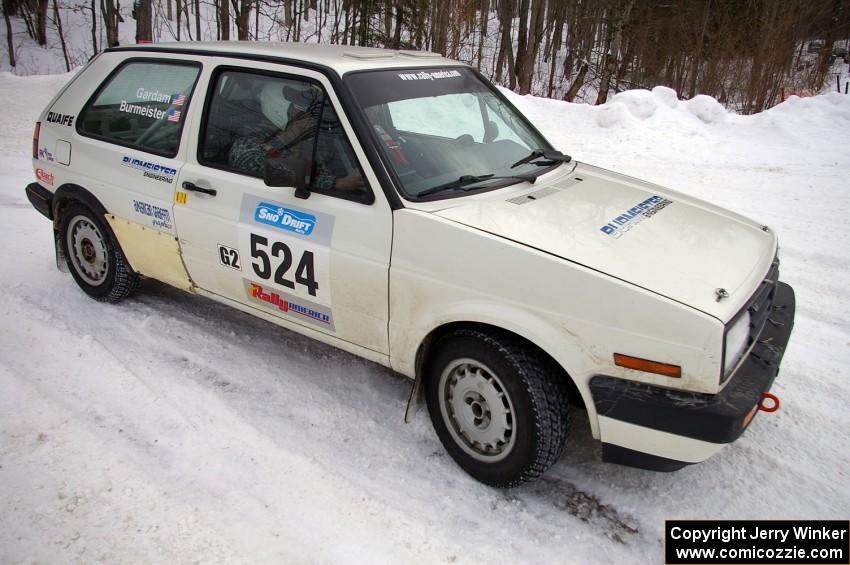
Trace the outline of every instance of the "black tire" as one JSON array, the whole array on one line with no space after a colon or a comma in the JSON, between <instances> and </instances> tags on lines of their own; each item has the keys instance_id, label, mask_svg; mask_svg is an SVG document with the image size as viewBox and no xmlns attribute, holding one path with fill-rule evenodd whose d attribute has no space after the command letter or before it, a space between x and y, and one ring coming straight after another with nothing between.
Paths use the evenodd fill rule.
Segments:
<instances>
[{"instance_id":1,"label":"black tire","mask_svg":"<svg viewBox=\"0 0 850 565\"><path fill-rule=\"evenodd\" d=\"M72 202L65 208L60 222L59 233L69 271L80 288L91 297L102 302L115 302L125 298L139 288L139 277L130 267L113 233L104 219L80 202Z\"/></svg>"},{"instance_id":2,"label":"black tire","mask_svg":"<svg viewBox=\"0 0 850 565\"><path fill-rule=\"evenodd\" d=\"M546 357L512 335L461 328L440 338L425 368L426 401L435 431L449 454L466 472L483 483L500 488L510 488L539 476L551 467L562 455L568 430L568 403L565 374ZM510 423L510 429L500 433L495 414L500 411L511 412L504 422ZM488 443L493 437L503 437L505 442ZM488 440L480 444L474 440L483 438ZM485 397L494 398L498 401L488 402Z\"/></svg>"}]
</instances>

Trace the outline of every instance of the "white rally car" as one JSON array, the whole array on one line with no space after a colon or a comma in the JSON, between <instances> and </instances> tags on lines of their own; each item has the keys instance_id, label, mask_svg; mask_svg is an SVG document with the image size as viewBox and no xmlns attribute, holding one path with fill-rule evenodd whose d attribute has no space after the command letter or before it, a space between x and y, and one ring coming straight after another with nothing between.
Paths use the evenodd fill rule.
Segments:
<instances>
[{"instance_id":1,"label":"white rally car","mask_svg":"<svg viewBox=\"0 0 850 565\"><path fill-rule=\"evenodd\" d=\"M424 396L437 434L453 458L475 478L495 486L510 487L544 472L564 451L570 406L584 408L606 461L668 471L705 460L741 434L758 410L773 411L779 401L769 394L794 322L794 290L778 281L777 239L770 229L731 212L656 185L577 162L559 152L474 68L428 53L300 44L197 43L112 48L93 59L48 105L35 128L32 157L37 181L25 188L32 205L54 223L57 261L90 297L108 302L128 297L146 276L215 300L387 366L413 379L408 418Z\"/></svg>"}]
</instances>

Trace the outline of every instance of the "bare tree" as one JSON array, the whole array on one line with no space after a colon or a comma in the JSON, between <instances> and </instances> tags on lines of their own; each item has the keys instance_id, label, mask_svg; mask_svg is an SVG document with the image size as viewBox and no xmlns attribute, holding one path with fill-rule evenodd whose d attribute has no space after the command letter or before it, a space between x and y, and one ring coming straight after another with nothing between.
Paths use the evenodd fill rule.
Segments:
<instances>
[{"instance_id":1,"label":"bare tree","mask_svg":"<svg viewBox=\"0 0 850 565\"><path fill-rule=\"evenodd\" d=\"M53 10L55 22L61 45L66 69L68 73L71 69L67 47L63 31L61 18L59 13L58 0L53 0Z\"/></svg>"},{"instance_id":2,"label":"bare tree","mask_svg":"<svg viewBox=\"0 0 850 565\"><path fill-rule=\"evenodd\" d=\"M229 0L218 0L219 4L219 15L220 23L219 27L220 33L220 39L225 41L230 40L230 23Z\"/></svg>"},{"instance_id":3,"label":"bare tree","mask_svg":"<svg viewBox=\"0 0 850 565\"><path fill-rule=\"evenodd\" d=\"M135 37L137 43L148 42L152 41L152 19L151 0L135 0L132 14L136 21L136 33Z\"/></svg>"},{"instance_id":4,"label":"bare tree","mask_svg":"<svg viewBox=\"0 0 850 565\"><path fill-rule=\"evenodd\" d=\"M119 45L118 32L119 14L115 4L115 0L101 0L101 8L104 20L104 26L106 31L107 41L107 47L114 47Z\"/></svg>"},{"instance_id":5,"label":"bare tree","mask_svg":"<svg viewBox=\"0 0 850 565\"><path fill-rule=\"evenodd\" d=\"M3 8L3 12L6 28L7 44L10 66L14 68L16 64L12 31L10 16L11 7L9 6L8 2L4 2Z\"/></svg>"}]
</instances>

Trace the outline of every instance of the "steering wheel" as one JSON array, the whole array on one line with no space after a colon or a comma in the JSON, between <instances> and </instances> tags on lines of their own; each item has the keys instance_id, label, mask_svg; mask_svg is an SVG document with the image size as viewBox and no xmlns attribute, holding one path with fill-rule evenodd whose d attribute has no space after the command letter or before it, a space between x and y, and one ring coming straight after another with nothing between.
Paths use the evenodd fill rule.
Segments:
<instances>
[{"instance_id":1,"label":"steering wheel","mask_svg":"<svg viewBox=\"0 0 850 565\"><path fill-rule=\"evenodd\" d=\"M474 137L470 134L462 134L454 139L454 143L458 145L471 145L475 143Z\"/></svg>"}]
</instances>

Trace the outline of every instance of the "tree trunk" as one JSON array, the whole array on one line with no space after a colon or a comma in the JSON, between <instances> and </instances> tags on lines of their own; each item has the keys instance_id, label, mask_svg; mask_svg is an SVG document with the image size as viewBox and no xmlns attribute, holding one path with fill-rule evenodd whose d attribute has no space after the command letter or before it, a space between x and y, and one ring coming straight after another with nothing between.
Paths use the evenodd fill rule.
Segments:
<instances>
[{"instance_id":1,"label":"tree trunk","mask_svg":"<svg viewBox=\"0 0 850 565\"><path fill-rule=\"evenodd\" d=\"M195 0L194 6L195 14L195 22L196 32L195 36L196 40L201 41L201 28L200 5L200 0Z\"/></svg>"},{"instance_id":2,"label":"tree trunk","mask_svg":"<svg viewBox=\"0 0 850 565\"><path fill-rule=\"evenodd\" d=\"M543 32L543 25L545 4L545 0L534 0L531 9L531 13L525 48L521 57L518 50L516 69L517 81L520 94L530 94L531 90L536 61Z\"/></svg>"},{"instance_id":3,"label":"tree trunk","mask_svg":"<svg viewBox=\"0 0 850 565\"><path fill-rule=\"evenodd\" d=\"M603 54L603 58L604 62L602 76L600 80L600 87L596 101L596 106L606 102L610 87L611 80L617 60L617 53L619 49L623 27L628 20L632 8L636 0L631 0L623 10L620 16L614 19L610 12L608 17L614 20L609 22L609 28L606 34L607 38Z\"/></svg>"},{"instance_id":4,"label":"tree trunk","mask_svg":"<svg viewBox=\"0 0 850 565\"><path fill-rule=\"evenodd\" d=\"M136 21L136 43L150 42L152 38L151 9L151 0L137 0L134 5L132 14Z\"/></svg>"},{"instance_id":5,"label":"tree trunk","mask_svg":"<svg viewBox=\"0 0 850 565\"><path fill-rule=\"evenodd\" d=\"M509 85L511 89L515 88L516 80L514 68L514 64L512 40L512 8L510 0L499 0L498 12L501 30L501 38L499 52L496 63L495 79L497 83L502 83L503 69L507 59L507 66L509 74Z\"/></svg>"},{"instance_id":6,"label":"tree trunk","mask_svg":"<svg viewBox=\"0 0 850 565\"><path fill-rule=\"evenodd\" d=\"M46 46L47 41L46 26L47 20L48 0L37 0L36 6L37 6L36 18L37 28L37 41L39 45Z\"/></svg>"},{"instance_id":7,"label":"tree trunk","mask_svg":"<svg viewBox=\"0 0 850 565\"><path fill-rule=\"evenodd\" d=\"M12 32L12 28L9 15L10 8L4 1L3 13L6 26L7 44L10 66L14 68L16 65Z\"/></svg>"},{"instance_id":8,"label":"tree trunk","mask_svg":"<svg viewBox=\"0 0 850 565\"><path fill-rule=\"evenodd\" d=\"M251 0L240 0L239 9L237 16L237 32L238 40L250 40L249 29L249 20L251 8Z\"/></svg>"},{"instance_id":9,"label":"tree trunk","mask_svg":"<svg viewBox=\"0 0 850 565\"><path fill-rule=\"evenodd\" d=\"M573 102L584 82L589 66L587 61L583 61L576 78L564 96L564 100L568 102Z\"/></svg>"},{"instance_id":10,"label":"tree trunk","mask_svg":"<svg viewBox=\"0 0 850 565\"><path fill-rule=\"evenodd\" d=\"M98 46L97 25L96 27L97 19L96 4L96 0L91 0L91 32L93 52L93 56L97 55L98 51Z\"/></svg>"},{"instance_id":11,"label":"tree trunk","mask_svg":"<svg viewBox=\"0 0 850 565\"><path fill-rule=\"evenodd\" d=\"M171 0L166 0L166 8L167 20L169 20L169 22L173 20L173 9Z\"/></svg>"},{"instance_id":12,"label":"tree trunk","mask_svg":"<svg viewBox=\"0 0 850 565\"><path fill-rule=\"evenodd\" d=\"M61 46L66 67L66 72L70 72L70 64L66 42L64 36L58 5L58 0L53 0L53 11Z\"/></svg>"},{"instance_id":13,"label":"tree trunk","mask_svg":"<svg viewBox=\"0 0 850 565\"><path fill-rule=\"evenodd\" d=\"M220 0L219 8L220 30L221 40L227 41L230 40L230 23L229 0Z\"/></svg>"},{"instance_id":14,"label":"tree trunk","mask_svg":"<svg viewBox=\"0 0 850 565\"><path fill-rule=\"evenodd\" d=\"M102 0L102 7L108 47L114 47L119 45L118 34L118 14L114 0Z\"/></svg>"},{"instance_id":15,"label":"tree trunk","mask_svg":"<svg viewBox=\"0 0 850 565\"><path fill-rule=\"evenodd\" d=\"M516 62L514 66L514 75L518 76L519 87L521 92L523 87L523 81L525 77L526 71L522 66L528 59L528 24L530 0L520 0L519 11L519 25L516 58Z\"/></svg>"}]
</instances>

